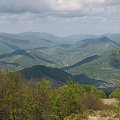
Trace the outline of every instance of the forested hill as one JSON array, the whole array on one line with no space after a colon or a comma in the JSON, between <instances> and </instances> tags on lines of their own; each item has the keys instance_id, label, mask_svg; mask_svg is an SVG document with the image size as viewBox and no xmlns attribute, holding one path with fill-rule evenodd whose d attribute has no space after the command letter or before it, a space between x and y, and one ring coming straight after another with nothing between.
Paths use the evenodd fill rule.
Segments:
<instances>
[{"instance_id":1,"label":"forested hill","mask_svg":"<svg viewBox=\"0 0 120 120\"><path fill-rule=\"evenodd\" d=\"M48 67L41 65L37 65L39 66L35 66L27 68L26 68L20 71L20 72L26 79L33 80L39 80L48 79L50 80L58 86L58 85L62 85L66 83L68 80L73 78L72 75L71 75L68 73L62 70L57 68Z\"/></svg>"}]
</instances>

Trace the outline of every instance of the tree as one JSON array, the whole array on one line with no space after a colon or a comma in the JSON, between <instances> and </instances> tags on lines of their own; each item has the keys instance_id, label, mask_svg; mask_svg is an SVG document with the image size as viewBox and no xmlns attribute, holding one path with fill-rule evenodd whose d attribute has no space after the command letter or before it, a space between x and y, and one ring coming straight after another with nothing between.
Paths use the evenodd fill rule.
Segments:
<instances>
[{"instance_id":1,"label":"tree","mask_svg":"<svg viewBox=\"0 0 120 120\"><path fill-rule=\"evenodd\" d=\"M14 72L9 72L5 74L3 78L2 84L0 88L2 87L2 90L0 91L4 91L2 93L1 103L2 105L0 111L2 113L1 120L7 119L16 120L32 120L32 106L34 105L32 101L32 97L25 83L26 82L22 80L24 79L19 75L21 74Z\"/></svg>"},{"instance_id":2,"label":"tree","mask_svg":"<svg viewBox=\"0 0 120 120\"><path fill-rule=\"evenodd\" d=\"M46 80L39 82L34 91L33 94L35 101L35 105L36 107L34 113L34 119L37 120L50 120L51 118L51 95L50 97L51 89L51 82L50 82Z\"/></svg>"}]
</instances>

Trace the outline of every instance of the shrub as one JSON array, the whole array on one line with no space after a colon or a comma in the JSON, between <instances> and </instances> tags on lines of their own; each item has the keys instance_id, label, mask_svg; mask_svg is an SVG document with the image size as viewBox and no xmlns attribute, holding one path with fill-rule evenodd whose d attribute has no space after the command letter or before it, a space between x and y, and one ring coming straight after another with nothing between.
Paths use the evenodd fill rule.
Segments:
<instances>
[{"instance_id":1,"label":"shrub","mask_svg":"<svg viewBox=\"0 0 120 120\"><path fill-rule=\"evenodd\" d=\"M103 103L92 93L88 93L83 97L82 102L82 110L92 109L93 110L99 110L103 108Z\"/></svg>"},{"instance_id":2,"label":"shrub","mask_svg":"<svg viewBox=\"0 0 120 120\"><path fill-rule=\"evenodd\" d=\"M109 97L112 98L116 98L120 100L120 88L115 89L112 93L111 93Z\"/></svg>"}]
</instances>

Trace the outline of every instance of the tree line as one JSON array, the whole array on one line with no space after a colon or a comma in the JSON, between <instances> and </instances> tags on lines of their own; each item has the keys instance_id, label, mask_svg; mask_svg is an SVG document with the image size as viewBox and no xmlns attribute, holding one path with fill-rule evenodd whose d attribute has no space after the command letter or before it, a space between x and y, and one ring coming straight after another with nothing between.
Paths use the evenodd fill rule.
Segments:
<instances>
[{"instance_id":1,"label":"tree line","mask_svg":"<svg viewBox=\"0 0 120 120\"><path fill-rule=\"evenodd\" d=\"M78 84L73 82L72 80L68 80L67 84L61 87L57 88L53 88L51 82L47 80L37 81L29 81L24 79L19 73L15 72L0 72L0 120L63 120L64 118L72 113L82 112L88 109L94 109L92 110L102 109L102 104L100 100L100 98L105 98L106 96L104 92L97 89L93 86L85 85ZM117 93L118 95L118 89L111 94L111 97L114 97Z\"/></svg>"}]
</instances>

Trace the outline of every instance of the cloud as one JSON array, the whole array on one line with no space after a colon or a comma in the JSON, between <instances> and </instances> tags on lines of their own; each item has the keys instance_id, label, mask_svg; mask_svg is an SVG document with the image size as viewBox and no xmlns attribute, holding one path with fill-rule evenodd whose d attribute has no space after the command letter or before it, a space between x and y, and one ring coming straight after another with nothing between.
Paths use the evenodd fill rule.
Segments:
<instances>
[{"instance_id":1,"label":"cloud","mask_svg":"<svg viewBox=\"0 0 120 120\"><path fill-rule=\"evenodd\" d=\"M0 20L3 20L3 18L9 18L9 17L5 17L10 15L10 17L10 19L12 15L13 17L14 18L17 14L18 18L23 18L23 16L25 16L29 18L28 13L31 14L38 14L39 17L43 17L50 16L57 17L72 18L76 17L93 16L101 16L106 15L104 16L114 13L120 13L119 8L120 10L120 1L118 0L0 0Z\"/></svg>"},{"instance_id":2,"label":"cloud","mask_svg":"<svg viewBox=\"0 0 120 120\"><path fill-rule=\"evenodd\" d=\"M76 11L82 9L83 5L83 2L80 0L52 0L50 4L52 9L55 11Z\"/></svg>"},{"instance_id":3,"label":"cloud","mask_svg":"<svg viewBox=\"0 0 120 120\"><path fill-rule=\"evenodd\" d=\"M69 28L70 25L72 29L73 27L79 29L79 27L81 27L86 26L86 27L82 29L88 30L87 26L91 27L88 28L91 29L94 22L98 27L96 29L106 26L106 27L110 28L111 25L117 28L118 31L117 25L118 26L119 26L120 16L120 0L0 0L0 26L4 26L2 27L1 28L1 32L3 28L5 32L7 29L11 29L9 30L10 32L12 28L13 29L18 32L18 27L22 29L21 30L22 32L25 28L27 30L32 29L33 31L33 27L35 29L41 30L40 29L45 31L44 26L47 30L50 29L50 26L54 26L55 29L57 25L59 27L56 29L60 29L63 24L63 29L61 30ZM10 26L17 26L14 28L8 26ZM65 27L67 23L69 25ZM77 25L74 27L74 23L75 24ZM105 28L102 28L103 32L104 31L103 29ZM27 27L23 26L27 25ZM73 31L74 33L74 29L73 28ZM101 25L98 24L101 23ZM112 26L111 29L113 28Z\"/></svg>"},{"instance_id":4,"label":"cloud","mask_svg":"<svg viewBox=\"0 0 120 120\"><path fill-rule=\"evenodd\" d=\"M39 12L48 11L49 9L48 1L46 0L0 0L0 12L11 13L16 13L31 12Z\"/></svg>"},{"instance_id":5,"label":"cloud","mask_svg":"<svg viewBox=\"0 0 120 120\"><path fill-rule=\"evenodd\" d=\"M11 13L16 13L31 12L36 13L51 12L49 11L54 12L61 12L74 11L78 11L82 12L83 11L89 7L94 8L97 10L97 7L99 10L99 7L104 6L116 5L120 5L120 1L118 0L0 0L0 12Z\"/></svg>"},{"instance_id":6,"label":"cloud","mask_svg":"<svg viewBox=\"0 0 120 120\"><path fill-rule=\"evenodd\" d=\"M115 5L120 5L120 1L118 0L108 0L108 4Z\"/></svg>"}]
</instances>

